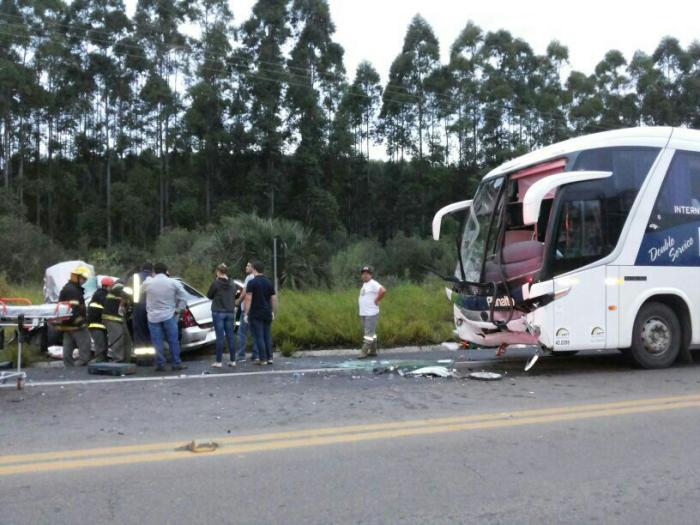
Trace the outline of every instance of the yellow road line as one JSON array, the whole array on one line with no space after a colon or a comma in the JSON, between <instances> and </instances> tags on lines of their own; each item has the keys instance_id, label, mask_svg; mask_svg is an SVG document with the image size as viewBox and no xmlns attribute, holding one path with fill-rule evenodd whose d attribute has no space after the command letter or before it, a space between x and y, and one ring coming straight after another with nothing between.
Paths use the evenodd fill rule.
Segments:
<instances>
[{"instance_id":1,"label":"yellow road line","mask_svg":"<svg viewBox=\"0 0 700 525\"><path fill-rule=\"evenodd\" d=\"M75 469L137 464L186 459L279 450L368 441L435 434L441 434L469 430L492 429L578 420L692 408L700 408L700 401L680 401L676 402L615 408L596 409L580 412L574 412L494 420L488 420L451 424L382 430L345 434L265 441L258 443L246 443L219 448L213 452L204 455L175 451L166 451L147 454L142 454L100 457L74 460L10 465L0 468L0 476L52 472Z\"/></svg>"},{"instance_id":2,"label":"yellow road line","mask_svg":"<svg viewBox=\"0 0 700 525\"><path fill-rule=\"evenodd\" d=\"M575 413L595 410L614 409L646 405L694 401L700 401L700 395L679 396L579 405L517 411L505 411L493 413L391 422L371 424L361 424L336 427L328 427L294 431L237 436L228 436L216 440L219 445L228 445L308 437L420 427L457 424L478 421L487 421L566 413ZM184 445L184 440L175 442L162 442L112 447L108 447L0 456L0 466L19 463L80 458L109 455L119 455L173 450Z\"/></svg>"},{"instance_id":3,"label":"yellow road line","mask_svg":"<svg viewBox=\"0 0 700 525\"><path fill-rule=\"evenodd\" d=\"M485 416L470 416L462 418L445 418L373 425L357 425L332 429L322 429L225 439L217 441L224 446L206 455L207 457L289 449L366 441L484 429L494 429L527 425L552 423L615 416L692 408L700 408L700 396L680 396L673 398L660 398L656 400L641 400L563 408L535 410ZM70 460L65 454L55 457L56 461L30 462L0 465L0 475L24 474L123 465L196 458L203 457L196 454L164 448L164 444L152 444L147 447L161 446L158 451L149 453L141 451L135 454L123 454L124 447L114 447L120 454ZM36 461L37 455L24 455L25 461Z\"/></svg>"}]
</instances>

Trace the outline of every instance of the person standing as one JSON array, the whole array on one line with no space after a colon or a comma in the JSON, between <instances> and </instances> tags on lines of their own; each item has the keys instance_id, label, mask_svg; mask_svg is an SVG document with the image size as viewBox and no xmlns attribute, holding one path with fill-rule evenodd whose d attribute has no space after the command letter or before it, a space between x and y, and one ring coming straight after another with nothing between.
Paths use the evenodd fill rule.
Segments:
<instances>
[{"instance_id":1,"label":"person standing","mask_svg":"<svg viewBox=\"0 0 700 525\"><path fill-rule=\"evenodd\" d=\"M143 290L146 294L146 307L150 336L156 352L156 372L165 370L164 339L167 339L172 359L172 371L181 370L188 368L181 363L178 324L178 312L186 308L186 293L181 282L171 278L167 275L168 270L166 265L158 262L154 267L155 275L143 282Z\"/></svg>"},{"instance_id":2,"label":"person standing","mask_svg":"<svg viewBox=\"0 0 700 525\"><path fill-rule=\"evenodd\" d=\"M134 341L135 348L150 347L151 343L148 324L148 318L146 308L146 299L143 284L148 278L152 277L154 268L152 263L146 262L141 266L141 271L133 275L134 305L133 313L131 318Z\"/></svg>"},{"instance_id":3,"label":"person standing","mask_svg":"<svg viewBox=\"0 0 700 525\"><path fill-rule=\"evenodd\" d=\"M251 262L247 262L245 269L246 275L243 285L243 288L238 299L236 301L236 305L241 309L241 313L239 322L237 338L237 347L238 349L237 358L241 361L245 360L245 354L247 346L247 342L249 329L249 323L247 319L245 307L246 288L249 282L254 278L253 271L253 267ZM257 347L253 344L251 360L256 362L259 358Z\"/></svg>"},{"instance_id":4,"label":"person standing","mask_svg":"<svg viewBox=\"0 0 700 525\"><path fill-rule=\"evenodd\" d=\"M107 336L107 329L104 323L103 315L109 286L113 285L114 279L110 277L103 277L100 283L101 287L93 294L87 309L87 319L90 336L94 344L95 355L94 362L98 363L105 362L107 358L108 343Z\"/></svg>"},{"instance_id":5,"label":"person standing","mask_svg":"<svg viewBox=\"0 0 700 525\"><path fill-rule=\"evenodd\" d=\"M80 266L71 271L70 280L62 289L59 295L59 302L69 303L71 307L71 317L60 323L56 328L63 333L63 362L67 367L88 365L91 355L91 341L86 320L86 309L83 286L90 276L90 270L84 266ZM73 357L73 350L77 347L79 351L79 358L76 362Z\"/></svg>"},{"instance_id":6,"label":"person standing","mask_svg":"<svg viewBox=\"0 0 700 525\"><path fill-rule=\"evenodd\" d=\"M228 269L225 263L220 263L216 269L216 276L207 293L207 297L212 301L211 307L212 313L212 317L216 335L216 361L210 366L221 369L224 345L224 339L228 344L229 356L230 360L228 366L232 367L236 366L235 349L234 321L235 315L235 286L228 277Z\"/></svg>"},{"instance_id":7,"label":"person standing","mask_svg":"<svg viewBox=\"0 0 700 525\"><path fill-rule=\"evenodd\" d=\"M373 269L369 266L364 266L361 270L361 279L363 283L360 291L359 300L359 314L362 321L364 334L362 347L359 358L364 358L377 355L377 337L376 333L380 310L379 305L387 290L373 278Z\"/></svg>"},{"instance_id":8,"label":"person standing","mask_svg":"<svg viewBox=\"0 0 700 525\"><path fill-rule=\"evenodd\" d=\"M253 264L253 278L246 287L245 307L244 307L258 354L258 359L255 363L260 365L273 364L271 324L277 309L277 299L273 284L264 274L264 264L256 260Z\"/></svg>"},{"instance_id":9,"label":"person standing","mask_svg":"<svg viewBox=\"0 0 700 525\"><path fill-rule=\"evenodd\" d=\"M125 319L131 299L122 282L113 282L109 288L105 301L103 314L102 318L107 330L109 344L113 361L118 362L127 362L130 360L132 343L126 324Z\"/></svg>"}]
</instances>

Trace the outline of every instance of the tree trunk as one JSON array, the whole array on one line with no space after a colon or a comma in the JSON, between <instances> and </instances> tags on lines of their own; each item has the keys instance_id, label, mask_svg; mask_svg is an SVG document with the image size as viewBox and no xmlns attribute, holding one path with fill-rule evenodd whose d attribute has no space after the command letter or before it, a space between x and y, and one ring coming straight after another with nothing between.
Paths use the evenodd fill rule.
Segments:
<instances>
[{"instance_id":1,"label":"tree trunk","mask_svg":"<svg viewBox=\"0 0 700 525\"><path fill-rule=\"evenodd\" d=\"M160 163L159 184L159 233L163 235L165 226L164 217L165 189L165 163L163 153L162 115L159 107L159 114L157 118L157 131L158 135L157 139L158 145Z\"/></svg>"},{"instance_id":2,"label":"tree trunk","mask_svg":"<svg viewBox=\"0 0 700 525\"><path fill-rule=\"evenodd\" d=\"M4 159L4 186L7 190L9 188L11 172L11 168L10 137L10 132L11 124L9 116L5 118L4 129L3 147Z\"/></svg>"},{"instance_id":3,"label":"tree trunk","mask_svg":"<svg viewBox=\"0 0 700 525\"><path fill-rule=\"evenodd\" d=\"M111 208L112 204L111 187L111 154L109 128L109 106L108 97L105 95L105 126L106 148L106 202L107 236L107 246L111 248L112 242L112 221Z\"/></svg>"}]
</instances>

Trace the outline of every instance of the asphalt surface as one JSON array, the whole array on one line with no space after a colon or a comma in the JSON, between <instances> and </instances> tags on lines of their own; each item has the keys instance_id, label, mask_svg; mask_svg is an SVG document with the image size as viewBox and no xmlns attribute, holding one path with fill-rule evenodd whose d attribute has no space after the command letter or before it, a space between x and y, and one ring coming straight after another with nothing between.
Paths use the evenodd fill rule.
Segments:
<instances>
[{"instance_id":1,"label":"asphalt surface","mask_svg":"<svg viewBox=\"0 0 700 525\"><path fill-rule=\"evenodd\" d=\"M190 361L186 372L155 375L149 367L118 381L87 375L85 369L31 369L26 389L0 388L0 524L149 523L433 523L697 523L700 506L700 453L695 445L700 421L700 364L657 371L634 370L618 353L590 352L576 357L544 357L529 374L522 370L528 351L512 352L504 359L487 352L452 352L437 348L418 353L392 354L390 359L456 359L458 378L411 378L368 370L337 370L349 356L275 358L275 366L262 369L247 363L234 369L210 370L208 361ZM465 378L470 370L502 372L501 381L485 382ZM216 442L217 450L195 454L184 447L193 440Z\"/></svg>"}]
</instances>

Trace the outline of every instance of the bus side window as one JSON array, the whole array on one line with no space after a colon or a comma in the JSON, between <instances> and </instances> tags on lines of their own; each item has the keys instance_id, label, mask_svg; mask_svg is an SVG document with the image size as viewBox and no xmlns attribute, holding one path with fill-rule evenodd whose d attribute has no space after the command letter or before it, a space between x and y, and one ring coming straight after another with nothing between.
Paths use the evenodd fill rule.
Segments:
<instances>
[{"instance_id":1,"label":"bus side window","mask_svg":"<svg viewBox=\"0 0 700 525\"><path fill-rule=\"evenodd\" d=\"M685 224L700 221L700 153L682 151L678 151L675 155L661 188L648 224L647 231L650 232L667 230Z\"/></svg>"},{"instance_id":2,"label":"bus side window","mask_svg":"<svg viewBox=\"0 0 700 525\"><path fill-rule=\"evenodd\" d=\"M594 261L605 254L605 241L603 233L603 221L602 204L599 199L591 200L569 200L563 203L563 207L561 211L561 218L555 244L554 268L555 274L563 273Z\"/></svg>"}]
</instances>

